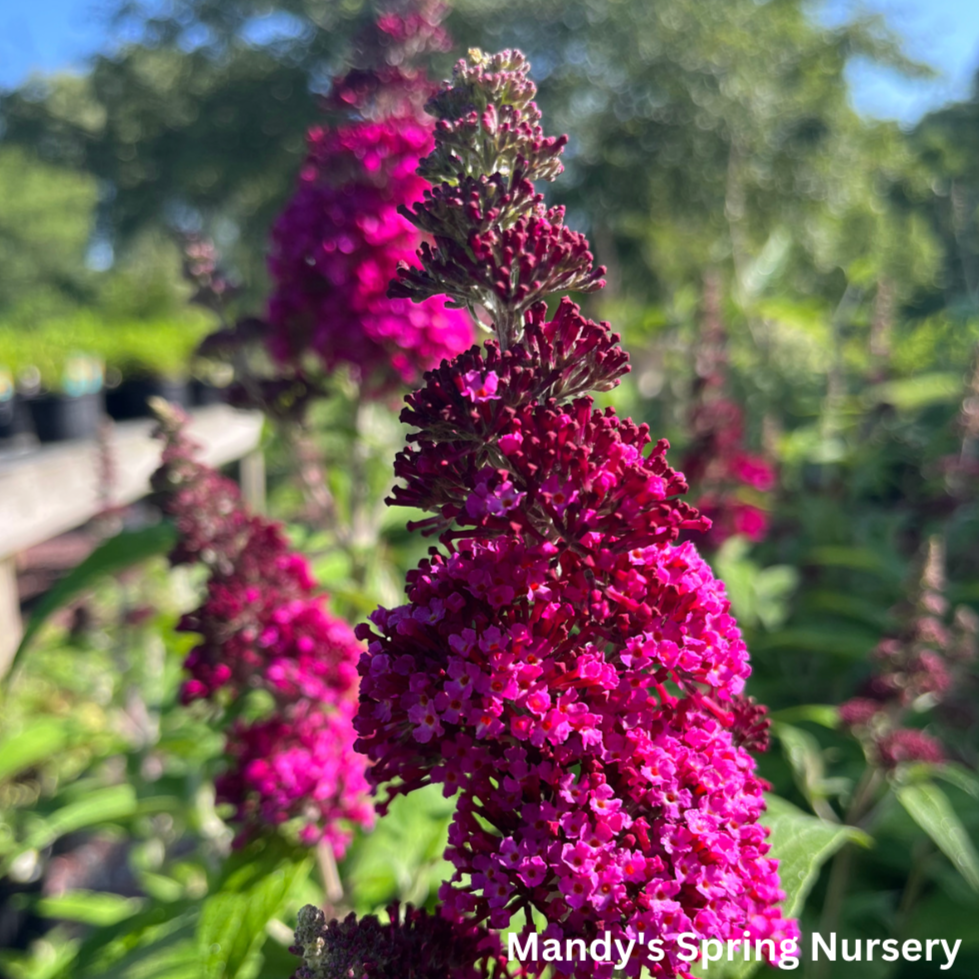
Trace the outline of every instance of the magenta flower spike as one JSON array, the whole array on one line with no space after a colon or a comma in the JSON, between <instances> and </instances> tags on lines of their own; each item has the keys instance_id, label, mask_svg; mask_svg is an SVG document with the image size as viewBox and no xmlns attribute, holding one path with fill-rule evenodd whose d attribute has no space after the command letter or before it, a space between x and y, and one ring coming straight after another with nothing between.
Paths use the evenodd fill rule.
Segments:
<instances>
[{"instance_id":1,"label":"magenta flower spike","mask_svg":"<svg viewBox=\"0 0 979 979\"><path fill-rule=\"evenodd\" d=\"M421 108L434 86L423 73L410 67L411 57L427 49L446 49L448 42L435 17L416 12L405 16L391 14L381 17L367 41L369 68L352 71L335 81L327 107L346 119L333 127L316 127L308 134L308 154L294 194L272 228L269 267L274 287L268 306L269 350L278 362L301 368L311 356L329 373L346 364L368 397L417 383L422 372L466 348L472 341L472 323L464 313L446 308L444 299L434 298L420 304L387 296L388 284L400 261L411 259L422 238L398 209L420 199L426 182L415 173L420 159L432 150L432 120Z\"/></svg>"},{"instance_id":2,"label":"magenta flower spike","mask_svg":"<svg viewBox=\"0 0 979 979\"><path fill-rule=\"evenodd\" d=\"M434 185L407 214L430 237L419 250L420 268L403 266L391 294L421 300L444 294L490 323L497 337L428 373L421 389L408 397L402 420L415 428L395 465L401 481L391 502L431 513L417 525L444 544L408 576L407 605L377 610L357 634L370 645L362 658L358 748L369 757L368 781L396 796L434 782L459 799L446 853L456 872L440 891L443 915L496 928L545 926L544 937L592 939L606 931L622 939L662 940L667 953L658 961L637 951L624 972L633 976L646 964L657 978L687 974L674 940L685 931L707 938L798 938L797 924L782 917L777 863L767 856L763 788L747 748L765 743L764 711L742 698L749 658L723 589L691 543L675 544L681 533L707 524L681 497L687 484L666 462L666 441L652 443L647 427L596 408L587 392L609 390L629 368L609 324L589 321L568 297L549 312L544 300L558 290L592 291L603 284L583 236L564 228L561 209L547 209L533 181L557 176L564 139L544 137L524 56L509 51L490 57L475 52L427 107L436 117L435 148L418 171ZM612 963L554 963L559 976L610 976Z\"/></svg>"},{"instance_id":3,"label":"magenta flower spike","mask_svg":"<svg viewBox=\"0 0 979 979\"><path fill-rule=\"evenodd\" d=\"M926 707L941 707L961 680L962 668L975 658L979 619L966 607L958 608L951 624L947 623L948 603L945 597L945 550L941 538L933 537L926 544L920 577L903 608L898 610L903 621L901 631L880 641L873 654L874 672L864 684L860 695L842 704L839 710L840 723L859 737L871 762L887 770L893 770L903 763L919 761L935 764L946 760L946 752L941 742L925 731L901 726Z\"/></svg>"},{"instance_id":4,"label":"magenta flower spike","mask_svg":"<svg viewBox=\"0 0 979 979\"><path fill-rule=\"evenodd\" d=\"M682 470L696 496L696 507L711 523L705 536L694 538L706 548L713 551L734 535L743 535L756 544L768 535L769 515L767 509L757 505L776 486L776 472L769 459L746 452L744 441L744 412L740 405L727 396L727 335L722 317L720 279L714 272L704 276L703 306L693 404L689 419L692 441L683 459Z\"/></svg>"},{"instance_id":5,"label":"magenta flower spike","mask_svg":"<svg viewBox=\"0 0 979 979\"><path fill-rule=\"evenodd\" d=\"M356 663L363 650L348 624L330 614L305 559L290 549L281 526L244 509L236 484L195 460L196 448L183 432L185 417L175 408L162 412L158 435L165 441L161 465L152 482L178 532L178 542L170 557L173 564L202 563L210 570L203 605L183 617L177 629L201 637L185 660L184 703L205 699L222 706L256 688L267 691L275 703L270 715L249 723L238 721L226 730L229 767L216 781L218 801L233 804L241 841L254 831L296 822L299 839L308 844L326 841L341 858L356 826L369 827L373 822L363 759L352 751L358 686Z\"/></svg>"}]
</instances>

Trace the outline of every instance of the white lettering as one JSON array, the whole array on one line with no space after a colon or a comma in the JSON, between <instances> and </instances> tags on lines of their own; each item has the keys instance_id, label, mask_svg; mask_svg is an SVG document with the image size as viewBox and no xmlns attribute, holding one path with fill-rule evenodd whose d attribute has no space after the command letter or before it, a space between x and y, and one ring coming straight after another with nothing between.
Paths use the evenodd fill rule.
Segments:
<instances>
[{"instance_id":1,"label":"white lettering","mask_svg":"<svg viewBox=\"0 0 979 979\"><path fill-rule=\"evenodd\" d=\"M537 961L538 953L538 933L532 932L526 937L526 944L521 948L519 941L519 935L515 933L510 933L508 937L508 959L523 962L528 961Z\"/></svg>"},{"instance_id":2,"label":"white lettering","mask_svg":"<svg viewBox=\"0 0 979 979\"><path fill-rule=\"evenodd\" d=\"M565 956L566 960L571 961L575 960L576 951L579 960L585 960L587 956L587 950L585 940L580 938L574 939L566 939L566 945ZM576 950L575 946L580 947L580 951Z\"/></svg>"},{"instance_id":3,"label":"white lettering","mask_svg":"<svg viewBox=\"0 0 979 979\"><path fill-rule=\"evenodd\" d=\"M798 946L795 938L781 940L779 947L780 956L777 964L780 969L793 970L799 966L800 962L798 955Z\"/></svg>"},{"instance_id":4,"label":"white lettering","mask_svg":"<svg viewBox=\"0 0 979 979\"><path fill-rule=\"evenodd\" d=\"M855 948L852 957L849 953L849 939L843 939L842 944L842 954L844 961L861 961L862 942L858 939L854 940L854 944Z\"/></svg>"},{"instance_id":5,"label":"white lettering","mask_svg":"<svg viewBox=\"0 0 979 979\"><path fill-rule=\"evenodd\" d=\"M698 957L699 951L695 941L698 936L694 933L684 932L679 935L677 939L677 944L683 951L676 955L680 960L686 962L692 962Z\"/></svg>"},{"instance_id":6,"label":"white lettering","mask_svg":"<svg viewBox=\"0 0 979 979\"><path fill-rule=\"evenodd\" d=\"M648 953L648 959L654 962L661 962L665 957L664 940L658 939L651 939L646 946Z\"/></svg>"},{"instance_id":7,"label":"white lettering","mask_svg":"<svg viewBox=\"0 0 979 979\"><path fill-rule=\"evenodd\" d=\"M609 933L605 932L603 936L592 941L589 951L592 959L595 961L607 962L611 960L611 942ZM602 946L602 952L595 951L597 946Z\"/></svg>"},{"instance_id":8,"label":"white lettering","mask_svg":"<svg viewBox=\"0 0 979 979\"><path fill-rule=\"evenodd\" d=\"M543 946L543 961L547 962L562 961L562 953L561 944L559 940L555 938L545 939Z\"/></svg>"},{"instance_id":9,"label":"white lettering","mask_svg":"<svg viewBox=\"0 0 979 979\"><path fill-rule=\"evenodd\" d=\"M714 939L706 939L701 942L701 951L704 971L708 970L711 962L721 961L724 954L724 945L720 940Z\"/></svg>"},{"instance_id":10,"label":"white lettering","mask_svg":"<svg viewBox=\"0 0 979 979\"><path fill-rule=\"evenodd\" d=\"M617 952L619 956L619 960L615 967L618 969L624 969L629 961L636 943L634 939L628 940L627 944L617 938L614 942Z\"/></svg>"},{"instance_id":11,"label":"white lettering","mask_svg":"<svg viewBox=\"0 0 979 979\"><path fill-rule=\"evenodd\" d=\"M827 947L820 933L813 933L812 938L813 942L812 947L812 961L819 961L819 951L821 948L828 961L835 962L837 954L836 947L836 936L835 932L830 935L831 944Z\"/></svg>"},{"instance_id":12,"label":"white lettering","mask_svg":"<svg viewBox=\"0 0 979 979\"><path fill-rule=\"evenodd\" d=\"M946 964L939 966L942 971L950 969L953 965L957 956L958 951L962 943L962 939L956 940L954 946L950 950L947 942L943 939L941 943L947 959Z\"/></svg>"}]
</instances>

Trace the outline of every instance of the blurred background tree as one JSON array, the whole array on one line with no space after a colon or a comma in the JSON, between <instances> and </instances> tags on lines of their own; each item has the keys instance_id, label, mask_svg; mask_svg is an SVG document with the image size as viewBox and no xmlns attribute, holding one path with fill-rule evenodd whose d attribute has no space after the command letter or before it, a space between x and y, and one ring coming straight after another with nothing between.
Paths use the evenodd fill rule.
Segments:
<instances>
[{"instance_id":1,"label":"blurred background tree","mask_svg":"<svg viewBox=\"0 0 979 979\"><path fill-rule=\"evenodd\" d=\"M931 263L908 282L909 257L930 247L923 209L932 195L930 174L893 123L866 122L850 106L844 70L854 56L918 72L879 20L859 20L831 30L816 23L802 0L660 0L656 2L459 0L447 23L461 45L518 45L527 50L541 79L541 100L555 128L572 134L568 170L554 192L590 230L602 259L613 268L613 288L642 300L670 301L679 289L698 284L703 261L733 266L741 296L749 300L759 291L758 253L765 255L770 284L836 302L850 277L873 281L876 266L911 290L929 281ZM264 233L288 192L303 154L305 131L318 115L316 95L341 68L348 43L374 12L367 2L259 4L224 0L189 0L171 5L123 3L111 15L115 49L95 57L86 76L37 79L3 98L4 142L29 147L45 160L91 175L99 186L98 243L120 249L147 227L204 230L232 257L255 296L261 295ZM871 258L860 245L880 226L893 244ZM854 269L852 251L864 258Z\"/></svg>"},{"instance_id":2,"label":"blurred background tree","mask_svg":"<svg viewBox=\"0 0 979 979\"><path fill-rule=\"evenodd\" d=\"M16 146L3 146L0 150L0 198L5 202L0 214L0 259L4 272L0 285L0 317L50 314L92 299L93 290L92 274L85 261L97 199L97 182L91 177L71 169L42 163L31 150Z\"/></svg>"}]
</instances>

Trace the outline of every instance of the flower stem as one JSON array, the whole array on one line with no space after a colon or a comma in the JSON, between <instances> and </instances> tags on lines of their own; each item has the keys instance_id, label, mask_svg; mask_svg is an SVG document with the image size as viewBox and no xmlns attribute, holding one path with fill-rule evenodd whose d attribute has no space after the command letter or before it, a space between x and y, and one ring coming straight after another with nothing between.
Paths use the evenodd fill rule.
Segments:
<instances>
[{"instance_id":1,"label":"flower stem","mask_svg":"<svg viewBox=\"0 0 979 979\"><path fill-rule=\"evenodd\" d=\"M318 843L316 849L317 860L325 892L326 902L324 909L328 916L333 907L343 899L344 893L332 847L328 840L322 839Z\"/></svg>"},{"instance_id":2,"label":"flower stem","mask_svg":"<svg viewBox=\"0 0 979 979\"><path fill-rule=\"evenodd\" d=\"M838 924L852 869L854 854L853 842L846 842L833 858L819 927L820 935L834 932ZM856 826L871 807L882 776L880 769L873 765L868 765L859 782L844 820L845 825ZM811 970L813 979L824 979L828 974L828 960L822 958Z\"/></svg>"}]
</instances>

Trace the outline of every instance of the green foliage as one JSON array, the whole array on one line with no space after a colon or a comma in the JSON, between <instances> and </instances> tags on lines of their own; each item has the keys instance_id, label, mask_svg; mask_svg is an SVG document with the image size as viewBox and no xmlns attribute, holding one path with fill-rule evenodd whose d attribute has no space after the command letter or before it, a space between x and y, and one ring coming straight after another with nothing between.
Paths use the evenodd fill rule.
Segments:
<instances>
[{"instance_id":1,"label":"green foliage","mask_svg":"<svg viewBox=\"0 0 979 979\"><path fill-rule=\"evenodd\" d=\"M434 785L412 794L411 798L400 796L392 804L389 814L380 820L372 833L358 840L341 868L344 879L350 882L350 902L359 913L367 913L386 906L394 899L421 907L433 904L439 885L453 873L452 866L442 857L448 838L448 826L455 808L455 799L443 799L440 787Z\"/></svg>"},{"instance_id":2,"label":"green foliage","mask_svg":"<svg viewBox=\"0 0 979 979\"><path fill-rule=\"evenodd\" d=\"M165 554L176 544L176 532L171 523L162 522L139 530L123 531L102 543L80 564L48 591L35 609L11 665L11 670L48 617L105 576L114 575L149 558Z\"/></svg>"},{"instance_id":3,"label":"green foliage","mask_svg":"<svg viewBox=\"0 0 979 979\"><path fill-rule=\"evenodd\" d=\"M0 356L4 366L16 375L29 368L37 369L44 385L56 391L61 385L67 360L73 355L84 354L98 358L109 371L114 370L124 377L152 374L179 377L189 373L195 350L203 336L213 328L210 318L201 313L185 312L173 319L108 321L96 311L85 311L67 318L47 320L30 327L0 323Z\"/></svg>"},{"instance_id":4,"label":"green foliage","mask_svg":"<svg viewBox=\"0 0 979 979\"><path fill-rule=\"evenodd\" d=\"M280 913L310 872L313 859L307 854L282 853L275 841L262 841L263 846L246 848L225 870L217 890L203 902L196 931L198 958L204 979L232 979L256 976L261 961L258 954L266 938L266 926Z\"/></svg>"},{"instance_id":5,"label":"green foliage","mask_svg":"<svg viewBox=\"0 0 979 979\"><path fill-rule=\"evenodd\" d=\"M97 198L96 179L71 168L47 164L38 160L34 150L16 146L0 146L0 265L4 273L0 281L0 320L15 312L35 318L72 308L92 294L92 274L85 268L85 255Z\"/></svg>"}]
</instances>

